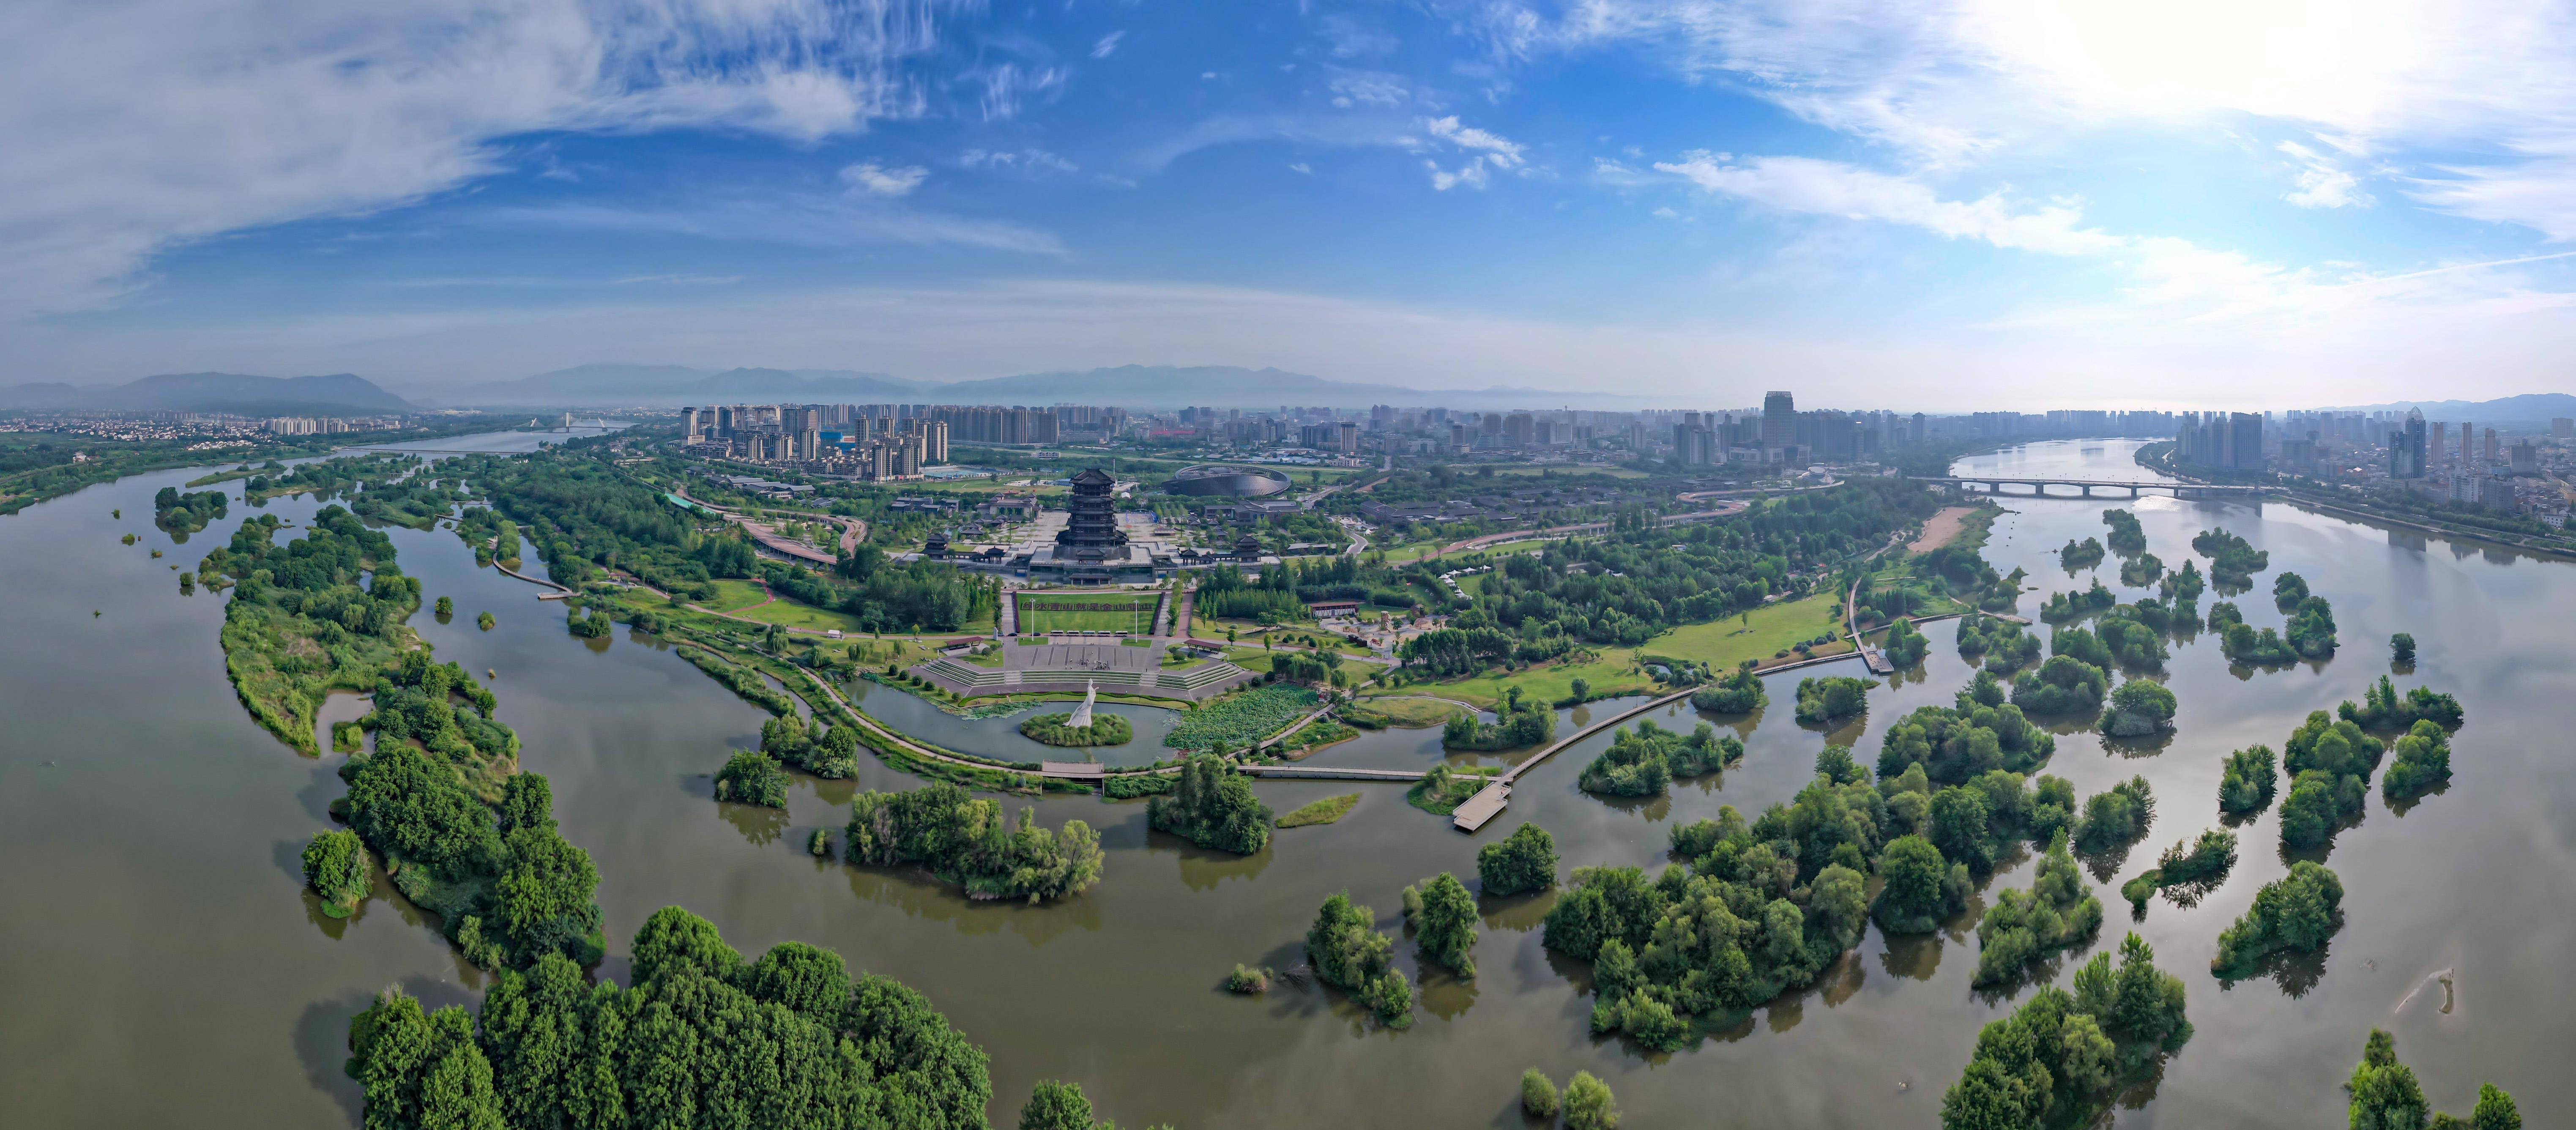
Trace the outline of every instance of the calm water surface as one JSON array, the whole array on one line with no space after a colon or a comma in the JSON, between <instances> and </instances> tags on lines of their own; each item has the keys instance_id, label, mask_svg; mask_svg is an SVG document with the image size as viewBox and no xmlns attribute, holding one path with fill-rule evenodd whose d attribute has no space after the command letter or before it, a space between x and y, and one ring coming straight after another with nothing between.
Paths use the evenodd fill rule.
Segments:
<instances>
[{"instance_id":1,"label":"calm water surface","mask_svg":"<svg viewBox=\"0 0 2576 1130\"><path fill-rule=\"evenodd\" d=\"M1442 869L1471 874L1476 846L1533 819L1556 833L1565 862L1660 864L1667 830L1731 804L1750 815L1795 793L1828 740L1874 758L1883 727L1917 705L1947 701L1970 674L1941 623L1928 664L1873 693L1868 718L1830 733L1798 726L1783 707L1733 725L1750 747L1742 766L1648 802L1604 803L1573 788L1597 738L1526 777L1507 817L1471 839L1374 784L1262 783L1275 809L1357 788L1367 796L1339 825L1283 831L1264 854L1237 860L1147 831L1142 804L1059 797L1038 803L1045 823L1081 818L1104 830L1109 877L1088 895L1048 909L971 903L933 882L809 859L803 833L841 824L851 790L912 783L867 761L857 782L799 781L786 813L716 803L707 777L765 718L643 636L579 641L532 586L482 569L452 533L393 530L404 567L458 614L413 620L441 657L487 669L530 768L551 776L565 833L597 859L612 955L603 974L624 978L624 941L656 907L678 903L712 919L745 951L801 938L914 984L993 1054L996 1121L1006 1125L1038 1078L1078 1079L1105 1114L1129 1125L1518 1127L1513 1086L1522 1067L1603 1075L1635 1126L1930 1126L1981 1025L2015 1003L1971 991L1972 934L1888 942L1876 934L1823 981L1685 1053L1656 1057L1587 1036L1584 975L1538 945L1545 898L1488 902L1475 982L1425 976L1414 1029L1382 1032L1332 993L1292 988L1245 1000L1217 988L1235 962L1291 967L1317 903L1345 888L1397 930L1398 889ZM327 821L337 758L301 759L245 717L221 672L219 596L180 596L175 578L244 517L243 507L183 548L151 526L150 495L201 472L185 470L102 485L0 520L0 626L17 645L0 651L0 886L11 909L0 917L0 1111L13 1126L335 1127L353 1123L357 1097L340 1072L346 1019L379 987L399 982L434 1003L470 1000L482 983L428 927L382 899L345 924L321 917L301 893L296 853ZM2179 565L2194 531L2223 524L2273 554L2263 589L2239 600L2250 623L2279 625L2267 579L2293 569L2334 602L2345 650L2333 661L2262 673L2231 669L2206 635L2176 645L2168 679L2180 699L2179 731L2158 748L2108 750L2090 734L2065 733L2050 768L2088 793L2144 773L2160 802L2149 839L2099 884L2115 945L2128 914L2115 889L2167 844L2215 824L2219 761L2230 748L2281 741L2305 713L2353 696L2385 670L2390 632L2418 637L2418 679L2458 693L2469 711L2449 789L2397 814L2379 800L2332 848L2350 919L2323 959L2287 977L2223 985L2205 972L2217 932L2283 869L2272 814L2245 825L2237 873L2198 908L2156 902L2139 928L2186 983L2197 1037L2117 1120L2128 1127L2331 1125L2364 1032L2387 1026L2441 1108L2465 1111L2481 1078L2507 1086L2529 1111L2576 1106L2576 1084L2560 1066L2576 1035L2563 959L2576 935L2565 746L2576 570L2268 504L2012 500L1987 552L2046 592L2091 583L2056 566L2055 547L2102 530L2100 509L2133 504L2159 557ZM1965 462L1961 470L2143 478L2125 444L2039 444ZM1436 731L1391 730L1320 751L1316 762L1421 767L1439 758ZM947 745L1014 749L1016 718L966 723L932 711L898 720ZM1144 710L1134 750L1157 749L1164 712ZM878 690L867 708L895 720L908 698ZM530 436L426 444L508 450ZM317 505L300 498L270 508L300 523ZM1795 675L1772 679L1774 704L1790 701ZM2117 588L2117 558L2090 572ZM2026 860L1995 882L2027 885ZM1613 703L1561 717L1575 727Z\"/></svg>"}]
</instances>

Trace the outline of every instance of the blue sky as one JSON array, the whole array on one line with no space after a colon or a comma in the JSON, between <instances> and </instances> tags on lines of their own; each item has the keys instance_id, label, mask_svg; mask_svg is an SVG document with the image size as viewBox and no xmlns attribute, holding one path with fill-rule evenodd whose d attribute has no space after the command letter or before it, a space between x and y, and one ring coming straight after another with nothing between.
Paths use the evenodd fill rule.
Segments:
<instances>
[{"instance_id":1,"label":"blue sky","mask_svg":"<svg viewBox=\"0 0 2576 1130\"><path fill-rule=\"evenodd\" d=\"M1772 386L1847 407L2296 406L2563 389L2576 256L2576 18L2564 4L2169 2L1487 0L1392 2L605 0L132 0L119 6L25 0L0 17L0 341L11 361L0 380L108 380L170 370L355 371L402 388L507 378L592 360L857 369L939 380L1120 363L1235 364L1429 387L1609 389L1695 406L1744 405Z\"/></svg>"}]
</instances>

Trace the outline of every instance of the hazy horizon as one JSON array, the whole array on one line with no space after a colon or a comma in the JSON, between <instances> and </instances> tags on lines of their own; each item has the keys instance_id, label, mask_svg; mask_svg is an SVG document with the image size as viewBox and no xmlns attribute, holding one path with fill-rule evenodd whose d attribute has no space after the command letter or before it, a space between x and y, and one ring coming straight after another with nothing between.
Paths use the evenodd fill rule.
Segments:
<instances>
[{"instance_id":1,"label":"hazy horizon","mask_svg":"<svg viewBox=\"0 0 2576 1130\"><path fill-rule=\"evenodd\" d=\"M2126 10L1975 0L1874 6L1626 0L994 7L965 0L652 4L230 5L153 0L114 9L32 0L9 42L0 198L0 382L113 382L168 372L357 373L394 388L508 380L616 356L651 364L869 370L941 382L1129 364L1235 365L1418 388L1601 388L1678 403L1753 403L1767 387L1828 389L1834 402L2063 407L2349 404L2551 391L2572 344L2576 98L2552 78L2576 53L2576 22L2560 4L2388 4L2331 18L2285 2Z\"/></svg>"}]
</instances>

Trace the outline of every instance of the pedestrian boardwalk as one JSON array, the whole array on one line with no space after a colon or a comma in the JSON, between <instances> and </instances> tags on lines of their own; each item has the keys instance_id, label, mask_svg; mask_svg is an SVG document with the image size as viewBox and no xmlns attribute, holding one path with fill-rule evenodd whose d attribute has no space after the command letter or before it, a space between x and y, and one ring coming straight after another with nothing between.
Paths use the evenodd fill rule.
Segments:
<instances>
[{"instance_id":1,"label":"pedestrian boardwalk","mask_svg":"<svg viewBox=\"0 0 2576 1130\"><path fill-rule=\"evenodd\" d=\"M1283 765L1251 765L1241 767L1240 771L1249 776L1268 778L1295 779L1329 779L1404 782L1418 781L1426 775L1423 771Z\"/></svg>"}]
</instances>

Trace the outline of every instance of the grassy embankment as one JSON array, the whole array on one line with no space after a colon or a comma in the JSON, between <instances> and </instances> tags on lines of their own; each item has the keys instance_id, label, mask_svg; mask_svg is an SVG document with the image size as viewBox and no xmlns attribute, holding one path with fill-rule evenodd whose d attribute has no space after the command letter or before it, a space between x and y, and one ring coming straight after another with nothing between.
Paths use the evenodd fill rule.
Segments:
<instances>
[{"instance_id":1,"label":"grassy embankment","mask_svg":"<svg viewBox=\"0 0 2576 1130\"><path fill-rule=\"evenodd\" d=\"M1360 801L1362 793L1350 793L1314 801L1276 819L1275 823L1278 828L1284 829L1304 826L1329 824L1338 820Z\"/></svg>"},{"instance_id":2,"label":"grassy embankment","mask_svg":"<svg viewBox=\"0 0 2576 1130\"><path fill-rule=\"evenodd\" d=\"M1473 702L1490 709L1502 701L1508 687L1520 686L1526 698L1553 703L1571 696L1573 678L1585 678L1592 698L1652 692L1658 686L1639 664L1639 656L1656 656L1707 663L1716 672L1731 670L1744 659L1758 659L1765 667L1799 660L1791 645L1829 632L1839 634L1840 623L1833 615L1840 593L1821 593L1804 598L1765 606L1738 617L1671 629L1636 648L1602 648L1593 662L1574 664L1553 662L1512 672L1490 672L1469 678L1409 684L1390 693L1423 692ZM1819 657L1850 652L1849 641L1839 640L1815 648L1812 654Z\"/></svg>"},{"instance_id":3,"label":"grassy embankment","mask_svg":"<svg viewBox=\"0 0 2576 1130\"><path fill-rule=\"evenodd\" d=\"M1444 725L1465 708L1455 703L1394 690L1385 696L1360 699L1337 712L1345 722L1368 729L1393 728L1424 728Z\"/></svg>"}]
</instances>

